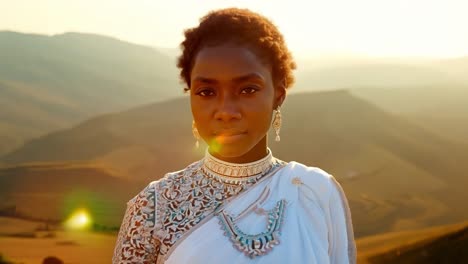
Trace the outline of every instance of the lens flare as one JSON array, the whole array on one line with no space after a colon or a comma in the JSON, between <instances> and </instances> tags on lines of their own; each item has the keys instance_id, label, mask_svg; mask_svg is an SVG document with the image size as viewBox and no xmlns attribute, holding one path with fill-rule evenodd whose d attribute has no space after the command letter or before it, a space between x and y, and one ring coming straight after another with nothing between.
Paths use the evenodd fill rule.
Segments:
<instances>
[{"instance_id":1,"label":"lens flare","mask_svg":"<svg viewBox=\"0 0 468 264\"><path fill-rule=\"evenodd\" d=\"M222 147L222 145L220 141L215 138L216 139L214 139L210 142L209 147L211 151L216 153L220 151Z\"/></svg>"},{"instance_id":2,"label":"lens flare","mask_svg":"<svg viewBox=\"0 0 468 264\"><path fill-rule=\"evenodd\" d=\"M80 230L87 229L91 226L92 222L91 216L90 215L86 209L80 208L71 214L71 215L65 222L65 227L69 229Z\"/></svg>"}]
</instances>

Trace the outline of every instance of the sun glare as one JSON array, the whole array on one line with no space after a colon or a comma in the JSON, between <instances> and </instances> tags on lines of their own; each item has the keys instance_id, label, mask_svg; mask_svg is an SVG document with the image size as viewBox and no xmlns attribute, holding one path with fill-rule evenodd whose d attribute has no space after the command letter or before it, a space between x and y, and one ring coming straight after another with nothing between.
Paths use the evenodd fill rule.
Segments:
<instances>
[{"instance_id":1,"label":"sun glare","mask_svg":"<svg viewBox=\"0 0 468 264\"><path fill-rule=\"evenodd\" d=\"M92 220L89 213L84 209L79 209L72 213L70 217L66 220L65 225L68 229L72 229L79 230L86 229L90 227L92 223Z\"/></svg>"},{"instance_id":2,"label":"sun glare","mask_svg":"<svg viewBox=\"0 0 468 264\"><path fill-rule=\"evenodd\" d=\"M221 141L220 143L217 139L213 139L210 143L209 146L212 151L215 152L215 153L220 151L222 146Z\"/></svg>"}]
</instances>

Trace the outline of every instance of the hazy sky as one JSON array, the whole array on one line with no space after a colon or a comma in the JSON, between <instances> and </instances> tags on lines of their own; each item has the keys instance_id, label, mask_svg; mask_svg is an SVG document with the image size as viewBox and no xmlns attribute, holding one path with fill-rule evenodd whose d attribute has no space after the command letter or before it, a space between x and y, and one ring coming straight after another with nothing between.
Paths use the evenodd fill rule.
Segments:
<instances>
[{"instance_id":1,"label":"hazy sky","mask_svg":"<svg viewBox=\"0 0 468 264\"><path fill-rule=\"evenodd\" d=\"M231 1L225 0L166 0L42 0L38 1L24 0L0 0L0 30L8 30L46 34L56 34L69 31L87 32L107 35L131 42L153 46L176 48L182 39L183 29L197 24L200 17L210 10L230 6L245 7L260 12L271 19L280 28L294 54L300 56L309 56L319 54L348 54L378 56L407 56L452 57L468 55L468 0L329 0L318 1L304 0L297 1L289 0L274 1L268 0Z\"/></svg>"}]
</instances>

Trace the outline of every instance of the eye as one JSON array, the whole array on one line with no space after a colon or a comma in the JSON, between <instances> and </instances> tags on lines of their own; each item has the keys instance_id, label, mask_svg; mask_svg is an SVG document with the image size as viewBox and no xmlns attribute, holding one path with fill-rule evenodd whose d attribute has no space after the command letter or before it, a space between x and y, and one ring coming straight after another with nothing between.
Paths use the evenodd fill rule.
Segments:
<instances>
[{"instance_id":1,"label":"eye","mask_svg":"<svg viewBox=\"0 0 468 264\"><path fill-rule=\"evenodd\" d=\"M202 96L203 97L210 96L214 95L214 92L210 89L204 89L200 91L195 94Z\"/></svg>"},{"instance_id":2,"label":"eye","mask_svg":"<svg viewBox=\"0 0 468 264\"><path fill-rule=\"evenodd\" d=\"M258 91L259 89L253 86L250 86L243 88L241 92L243 94L252 94Z\"/></svg>"}]
</instances>

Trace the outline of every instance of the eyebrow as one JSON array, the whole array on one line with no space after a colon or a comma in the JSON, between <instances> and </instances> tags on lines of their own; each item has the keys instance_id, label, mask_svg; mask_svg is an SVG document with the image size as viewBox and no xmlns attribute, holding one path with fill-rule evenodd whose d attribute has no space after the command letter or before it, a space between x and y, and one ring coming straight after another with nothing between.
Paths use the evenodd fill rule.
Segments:
<instances>
[{"instance_id":1,"label":"eyebrow","mask_svg":"<svg viewBox=\"0 0 468 264\"><path fill-rule=\"evenodd\" d=\"M232 78L231 81L237 83L243 82L252 79L258 79L262 81L263 82L265 81L263 77L260 74L256 73L250 73L248 74ZM193 81L196 82L211 84L215 84L219 82L218 80L204 77L198 76L196 77L195 77Z\"/></svg>"}]
</instances>

